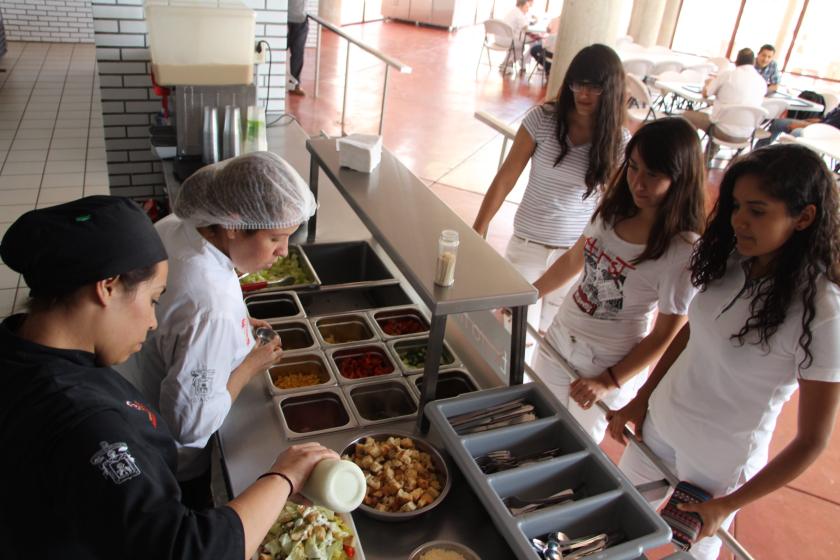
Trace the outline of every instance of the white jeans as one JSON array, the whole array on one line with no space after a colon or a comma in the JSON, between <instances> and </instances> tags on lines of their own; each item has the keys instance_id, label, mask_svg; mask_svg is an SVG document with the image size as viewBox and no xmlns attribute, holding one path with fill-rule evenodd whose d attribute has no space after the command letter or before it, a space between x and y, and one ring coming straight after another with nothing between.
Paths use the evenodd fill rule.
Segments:
<instances>
[{"instance_id":1,"label":"white jeans","mask_svg":"<svg viewBox=\"0 0 840 560\"><path fill-rule=\"evenodd\" d=\"M735 465L723 454L708 450L704 453L697 442L681 442L687 446L693 446L690 454L669 444L659 432L648 413L643 426L643 441L677 476L681 480L695 485L718 497L731 493L758 471L764 465ZM646 457L636 445L629 444L619 462L619 467L633 484L637 485L664 478L661 471ZM695 558L703 560L717 560L722 542L717 536L702 539L693 545L689 553ZM721 527L728 529L737 512L733 512L725 520ZM657 509L662 503L652 504Z\"/></svg>"},{"instance_id":2,"label":"white jeans","mask_svg":"<svg viewBox=\"0 0 840 560\"><path fill-rule=\"evenodd\" d=\"M512 236L506 248L505 256L527 281L533 283L546 272L555 261L566 252L569 248L550 248L539 243ZM549 294L529 307L527 319L530 324L542 331L547 330L564 298L574 283L570 283Z\"/></svg>"},{"instance_id":3,"label":"white jeans","mask_svg":"<svg viewBox=\"0 0 840 560\"><path fill-rule=\"evenodd\" d=\"M593 440L598 444L603 440L608 423L604 412L597 405L587 409L581 408L570 396L571 379L565 372L563 367L544 346L551 344L582 377L591 378L600 374L608 367L620 361L624 356L611 356L603 352L596 352L590 344L572 335L555 324L540 344L534 361L533 368L539 378L569 411ZM602 400L609 407L614 410L623 407L636 395L638 389L648 376L646 370L625 383L621 388L609 391Z\"/></svg>"}]
</instances>

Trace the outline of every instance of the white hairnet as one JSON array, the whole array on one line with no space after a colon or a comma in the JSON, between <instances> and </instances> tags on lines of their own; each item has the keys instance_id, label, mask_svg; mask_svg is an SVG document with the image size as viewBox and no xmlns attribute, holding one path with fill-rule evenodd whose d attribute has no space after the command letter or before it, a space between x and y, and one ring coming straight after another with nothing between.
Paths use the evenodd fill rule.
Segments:
<instances>
[{"instance_id":1,"label":"white hairnet","mask_svg":"<svg viewBox=\"0 0 840 560\"><path fill-rule=\"evenodd\" d=\"M174 203L173 211L180 218L196 227L218 225L227 229L277 229L297 226L314 214L317 204L308 186L296 171L285 161L274 153L266 152L254 152L204 167L196 172L184 182Z\"/></svg>"}]
</instances>

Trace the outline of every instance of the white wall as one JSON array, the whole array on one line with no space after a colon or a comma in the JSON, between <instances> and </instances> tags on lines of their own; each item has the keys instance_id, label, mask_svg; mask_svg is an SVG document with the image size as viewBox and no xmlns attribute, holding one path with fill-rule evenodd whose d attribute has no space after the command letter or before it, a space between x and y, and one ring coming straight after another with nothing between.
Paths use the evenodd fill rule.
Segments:
<instances>
[{"instance_id":1,"label":"white wall","mask_svg":"<svg viewBox=\"0 0 840 560\"><path fill-rule=\"evenodd\" d=\"M0 0L0 10L3 16L7 40L46 42L93 43L93 23L91 13L91 0Z\"/></svg>"}]
</instances>

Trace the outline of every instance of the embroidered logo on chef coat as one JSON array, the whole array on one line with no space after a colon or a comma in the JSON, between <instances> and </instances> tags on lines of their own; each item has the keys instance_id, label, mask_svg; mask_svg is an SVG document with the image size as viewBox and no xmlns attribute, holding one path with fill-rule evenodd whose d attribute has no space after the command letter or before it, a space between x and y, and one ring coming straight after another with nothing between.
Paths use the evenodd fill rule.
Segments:
<instances>
[{"instance_id":1,"label":"embroidered logo on chef coat","mask_svg":"<svg viewBox=\"0 0 840 560\"><path fill-rule=\"evenodd\" d=\"M213 381L215 374L215 370L209 369L196 369L191 372L194 397L203 401L209 397L211 393Z\"/></svg>"},{"instance_id":2,"label":"embroidered logo on chef coat","mask_svg":"<svg viewBox=\"0 0 840 560\"><path fill-rule=\"evenodd\" d=\"M119 485L141 474L140 468L136 465L135 460L128 451L127 444L120 442L109 444L106 442L100 442L101 449L90 458L90 463L95 466L99 466L102 473L106 478Z\"/></svg>"}]
</instances>

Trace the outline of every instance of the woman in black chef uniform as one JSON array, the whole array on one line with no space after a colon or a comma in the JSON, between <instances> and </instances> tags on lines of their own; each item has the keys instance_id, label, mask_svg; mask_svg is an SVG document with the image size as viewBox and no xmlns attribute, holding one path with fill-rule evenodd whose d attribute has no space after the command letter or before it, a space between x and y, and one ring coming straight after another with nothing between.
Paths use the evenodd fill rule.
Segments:
<instances>
[{"instance_id":1,"label":"woman in black chef uniform","mask_svg":"<svg viewBox=\"0 0 840 560\"><path fill-rule=\"evenodd\" d=\"M176 447L165 423L135 388L109 367L139 350L148 332L156 327L154 304L165 289L167 270L166 253L150 221L132 201L116 197L96 196L26 213L9 228L0 245L2 262L21 274L32 292L28 313L9 317L0 326L0 543L2 558L237 559L249 559L295 489L300 488L318 460L337 455L315 443L293 446L280 454L268 472L225 507L201 511L190 510L180 503L180 491L175 476Z\"/></svg>"}]
</instances>

